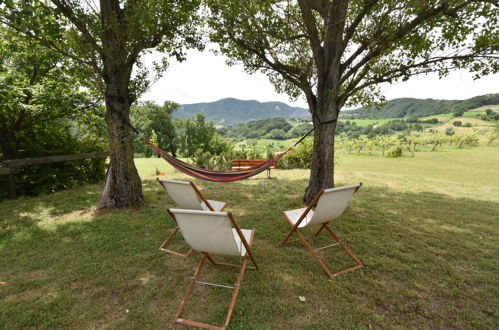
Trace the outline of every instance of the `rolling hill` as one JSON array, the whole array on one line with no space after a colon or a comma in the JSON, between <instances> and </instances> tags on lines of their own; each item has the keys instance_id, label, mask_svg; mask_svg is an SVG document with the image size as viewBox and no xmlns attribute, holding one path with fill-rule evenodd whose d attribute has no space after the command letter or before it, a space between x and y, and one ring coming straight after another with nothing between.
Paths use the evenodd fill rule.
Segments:
<instances>
[{"instance_id":1,"label":"rolling hill","mask_svg":"<svg viewBox=\"0 0 499 330\"><path fill-rule=\"evenodd\" d=\"M188 104L181 105L177 111L172 114L180 118L188 118L193 117L198 113L203 113L208 121L209 119L218 125L227 126L249 121L255 120L281 117L286 119L293 118L306 118L310 117L308 110L300 107L293 107L281 102L260 102L253 100L240 100L233 98L226 98L215 102Z\"/></svg>"},{"instance_id":2,"label":"rolling hill","mask_svg":"<svg viewBox=\"0 0 499 330\"><path fill-rule=\"evenodd\" d=\"M293 107L281 102L260 102L253 100L240 100L233 98L226 98L215 102L188 104L181 105L177 111L173 113L175 117L184 118L195 117L197 113L203 113L207 119L220 126L230 126L250 121L273 118L311 118L307 108ZM422 117L453 113L457 111L465 111L481 107L485 109L489 106L499 105L499 93L478 96L464 100L447 100L404 98L393 99L387 102L379 108L361 108L353 110L345 110L341 112L340 119L382 119L387 118Z\"/></svg>"},{"instance_id":3,"label":"rolling hill","mask_svg":"<svg viewBox=\"0 0 499 330\"><path fill-rule=\"evenodd\" d=\"M464 100L444 100L426 99L404 98L394 99L387 102L380 108L361 108L353 110L343 111L340 118L345 119L378 119L387 118L420 117L436 115L448 113L453 113L457 111L465 111L483 106L499 104L499 93L497 94L490 94L478 96Z\"/></svg>"}]
</instances>

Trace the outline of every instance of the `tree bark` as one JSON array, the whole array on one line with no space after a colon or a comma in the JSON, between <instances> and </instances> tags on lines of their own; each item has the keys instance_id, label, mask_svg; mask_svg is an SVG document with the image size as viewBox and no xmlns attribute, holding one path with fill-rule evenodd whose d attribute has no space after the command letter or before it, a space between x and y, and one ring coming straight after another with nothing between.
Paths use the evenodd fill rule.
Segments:
<instances>
[{"instance_id":1,"label":"tree bark","mask_svg":"<svg viewBox=\"0 0 499 330\"><path fill-rule=\"evenodd\" d=\"M109 149L110 161L105 184L98 207L103 208L113 208L138 207L144 204L141 181L134 163L133 134L124 120L129 120L131 101L129 86L133 63L127 62L127 53L124 36L126 35L122 22L123 18L121 14L118 1L101 1L101 16L103 24L103 32L102 36L103 50L102 58L103 66L103 75L105 87L106 119L109 136Z\"/></svg>"},{"instance_id":2,"label":"tree bark","mask_svg":"<svg viewBox=\"0 0 499 330\"><path fill-rule=\"evenodd\" d=\"M310 203L321 190L334 187L334 139L336 127L336 122L325 124L320 124L320 122L325 122L333 119L337 119L338 112L338 108L334 102L334 100L325 97L317 103L317 108L313 109L314 137L314 141L312 158L311 171L308 185L304 197L304 203Z\"/></svg>"},{"instance_id":3,"label":"tree bark","mask_svg":"<svg viewBox=\"0 0 499 330\"><path fill-rule=\"evenodd\" d=\"M144 204L141 181L134 163L133 138L129 128L125 124L118 113L126 112L126 118L128 118L129 106L106 100L106 108L107 106L106 118L109 136L109 152L110 162L106 177L106 181L98 207L101 208L113 208L138 207Z\"/></svg>"}]
</instances>

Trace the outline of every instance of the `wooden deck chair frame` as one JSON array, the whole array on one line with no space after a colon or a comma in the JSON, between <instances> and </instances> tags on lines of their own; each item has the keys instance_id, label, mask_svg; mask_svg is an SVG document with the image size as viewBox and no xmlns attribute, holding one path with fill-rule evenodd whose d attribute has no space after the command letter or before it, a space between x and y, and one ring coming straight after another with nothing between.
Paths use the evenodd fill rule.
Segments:
<instances>
[{"instance_id":1,"label":"wooden deck chair frame","mask_svg":"<svg viewBox=\"0 0 499 330\"><path fill-rule=\"evenodd\" d=\"M192 254L192 250L190 250L186 253L182 253L165 248L176 235L180 230L173 215L167 210L168 214L169 213L176 225L175 229L171 233L165 241L160 245L159 250L167 253L179 256L184 258L188 258ZM198 196L210 211L215 211L214 208L204 196L194 183L190 181L188 181L190 185L194 190ZM160 178L157 178L158 183L166 190L166 187L162 183ZM227 204L226 204L218 211L223 211Z\"/></svg>"},{"instance_id":2,"label":"wooden deck chair frame","mask_svg":"<svg viewBox=\"0 0 499 330\"><path fill-rule=\"evenodd\" d=\"M240 288L240 285L246 269L251 269L256 270L259 268L253 255L251 248L253 242L255 230L252 231L249 242L247 242L238 224L233 216L230 212L226 212L241 241L245 248L246 252L241 265L232 264L217 262L208 252L202 252L202 256L195 271L184 297L178 310L176 313L173 323L176 324L188 325L208 329L226 329L231 319L237 300ZM225 322L223 327L221 327L187 319L182 318L181 315L189 299L196 284L208 285L230 289L234 290L226 317ZM231 286L198 281L202 268L204 265L206 260L208 260L215 265L237 267L241 267L235 284ZM253 266L247 266L248 260L252 260ZM171 215L175 218L174 214L168 210Z\"/></svg>"},{"instance_id":3,"label":"wooden deck chair frame","mask_svg":"<svg viewBox=\"0 0 499 330\"><path fill-rule=\"evenodd\" d=\"M299 230L299 226L302 221L306 219L307 215L318 203L325 190L323 189L317 194L301 215L295 225L288 216L283 212L284 217L292 227L292 228L280 244L286 243L294 231L298 236L314 259L319 263L321 267L328 276L330 278L335 278L340 275L365 267L358 257L354 254L342 240L330 227L328 222L322 223L318 231L311 237L316 237L324 228L337 242L337 243L316 249L309 243L305 237ZM341 246L351 258L355 261L356 265L352 267L333 273L332 273L316 251L337 245ZM361 184L356 188L355 193L363 185Z\"/></svg>"}]
</instances>

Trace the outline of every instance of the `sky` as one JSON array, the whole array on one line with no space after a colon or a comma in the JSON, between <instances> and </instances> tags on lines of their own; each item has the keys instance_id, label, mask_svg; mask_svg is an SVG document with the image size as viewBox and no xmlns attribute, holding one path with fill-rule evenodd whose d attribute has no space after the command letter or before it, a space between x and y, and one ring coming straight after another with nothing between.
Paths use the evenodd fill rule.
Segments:
<instances>
[{"instance_id":1,"label":"sky","mask_svg":"<svg viewBox=\"0 0 499 330\"><path fill-rule=\"evenodd\" d=\"M172 63L162 77L141 97L141 101L150 100L162 105L163 101L172 101L182 104L211 102L230 97L246 100L269 101L280 101L293 106L308 107L303 97L294 102L290 101L288 96L284 94L278 94L265 75L261 73L249 74L244 72L242 65L232 66L225 65L225 57L215 55L209 51L200 52L192 50L188 52L186 61L179 63ZM436 74L432 74L413 77L405 82L382 85L382 92L388 100L403 97L443 99L465 99L480 95L492 93L499 93L499 74L487 76L474 81L471 74L463 70L453 72L448 76L440 80Z\"/></svg>"}]
</instances>

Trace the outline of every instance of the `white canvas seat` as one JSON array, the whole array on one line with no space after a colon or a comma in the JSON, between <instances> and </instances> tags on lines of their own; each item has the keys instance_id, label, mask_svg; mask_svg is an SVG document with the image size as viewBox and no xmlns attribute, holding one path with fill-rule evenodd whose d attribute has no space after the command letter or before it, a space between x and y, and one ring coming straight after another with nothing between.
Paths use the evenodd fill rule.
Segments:
<instances>
[{"instance_id":1,"label":"white canvas seat","mask_svg":"<svg viewBox=\"0 0 499 330\"><path fill-rule=\"evenodd\" d=\"M329 277L333 278L337 276L364 267L361 262L350 250L346 245L333 231L329 226L330 222L340 217L348 206L355 192L361 187L361 183L352 185L322 190L306 208L284 211L283 215L292 227L291 231L287 234L282 243L285 243L295 231L299 237L312 255L320 264L323 269ZM329 247L334 245L340 245L354 260L357 265L336 273L332 273L321 259L317 252L318 250ZM312 225L320 225L319 229L314 236L318 235L324 228L334 237L337 243L332 245L320 248L314 249L301 233L297 230Z\"/></svg>"},{"instance_id":2,"label":"white canvas seat","mask_svg":"<svg viewBox=\"0 0 499 330\"><path fill-rule=\"evenodd\" d=\"M236 302L241 282L246 268L258 269L257 265L252 253L251 248L255 231L247 229L240 229L237 223L230 212L220 212L177 209L169 209L168 211L176 221L183 234L184 238L191 248L202 253L202 258L196 270L179 309L176 314L174 323L189 325L212 329L224 329L229 324ZM223 327L219 327L212 325L185 319L181 317L182 312L191 294L192 290L196 284L211 285L233 289L234 291L228 313ZM213 259L212 254L217 254L241 257L243 258L239 275L235 284L231 286L198 281L199 276L206 259L216 265L235 266L239 267L239 265L228 264L217 262ZM254 267L247 267L248 258L253 262Z\"/></svg>"},{"instance_id":3,"label":"white canvas seat","mask_svg":"<svg viewBox=\"0 0 499 330\"><path fill-rule=\"evenodd\" d=\"M215 211L222 211L225 207L227 203L213 200L207 200L208 204L212 206L214 212ZM206 203L204 201L200 203L203 210L208 211L210 210Z\"/></svg>"},{"instance_id":4,"label":"white canvas seat","mask_svg":"<svg viewBox=\"0 0 499 330\"><path fill-rule=\"evenodd\" d=\"M225 207L227 203L213 200L207 200L193 183L189 181L180 181L158 178L157 180L163 187L176 204L177 208L196 210L201 210L222 211Z\"/></svg>"},{"instance_id":5,"label":"white canvas seat","mask_svg":"<svg viewBox=\"0 0 499 330\"><path fill-rule=\"evenodd\" d=\"M228 203L219 201L209 200L205 198L197 187L192 182L186 181L169 180L161 178L156 179L167 192L172 200L176 203L177 208L196 210L215 211L222 211ZM184 254L165 248L180 230L177 225L174 230L166 240L162 244L159 249L159 250L184 257L188 257L192 251L190 251Z\"/></svg>"}]
</instances>

